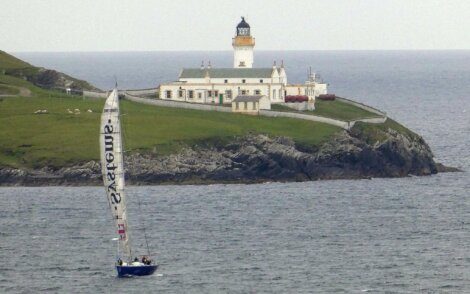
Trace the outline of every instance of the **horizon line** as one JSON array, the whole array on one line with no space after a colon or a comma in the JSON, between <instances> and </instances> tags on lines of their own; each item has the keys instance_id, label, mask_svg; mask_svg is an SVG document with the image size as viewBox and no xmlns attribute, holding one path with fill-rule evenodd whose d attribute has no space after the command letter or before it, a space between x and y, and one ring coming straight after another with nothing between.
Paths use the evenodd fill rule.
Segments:
<instances>
[{"instance_id":1,"label":"horizon line","mask_svg":"<svg viewBox=\"0 0 470 294\"><path fill-rule=\"evenodd\" d=\"M190 50L149 50L72 50L68 51L62 50L44 51L46 50L30 51L17 51L1 50L2 51L12 53L112 53L147 52L233 52L233 50L204 50L200 49ZM356 51L356 52L363 51L470 51L470 48L466 49L282 49L259 49L254 52L288 52L311 51L335 52Z\"/></svg>"}]
</instances>

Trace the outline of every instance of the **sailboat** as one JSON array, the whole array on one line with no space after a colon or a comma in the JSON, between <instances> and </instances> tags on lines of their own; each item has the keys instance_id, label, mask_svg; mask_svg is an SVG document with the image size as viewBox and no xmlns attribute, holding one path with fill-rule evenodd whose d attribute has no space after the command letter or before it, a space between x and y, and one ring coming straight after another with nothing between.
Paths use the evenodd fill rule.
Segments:
<instances>
[{"instance_id":1,"label":"sailboat","mask_svg":"<svg viewBox=\"0 0 470 294\"><path fill-rule=\"evenodd\" d=\"M109 206L117 233L118 251L116 266L119 277L130 276L143 276L153 274L159 266L153 262L149 255L133 258L133 254L131 246L127 216L124 173L123 148L123 143L121 129L118 91L116 87L107 98L104 107L101 118L100 135L100 152L103 180Z\"/></svg>"}]
</instances>

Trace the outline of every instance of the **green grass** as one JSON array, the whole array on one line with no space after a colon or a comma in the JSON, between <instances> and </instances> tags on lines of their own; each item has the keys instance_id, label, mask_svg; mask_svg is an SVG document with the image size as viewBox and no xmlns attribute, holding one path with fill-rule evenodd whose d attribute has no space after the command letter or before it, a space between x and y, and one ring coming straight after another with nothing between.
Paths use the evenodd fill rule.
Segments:
<instances>
[{"instance_id":1,"label":"green grass","mask_svg":"<svg viewBox=\"0 0 470 294\"><path fill-rule=\"evenodd\" d=\"M316 99L315 104L315 110L311 111L297 111L286 106L278 104L273 104L271 109L277 111L292 112L296 112L305 114L316 115L335 119L344 121L348 121L366 118L379 117L379 115L368 111L353 105L345 103L339 100L327 101Z\"/></svg>"},{"instance_id":2,"label":"green grass","mask_svg":"<svg viewBox=\"0 0 470 294\"><path fill-rule=\"evenodd\" d=\"M59 167L98 158L99 154L98 141L99 123L103 100L75 98L44 90L35 93L36 97L19 97L3 98L0 104L0 166L27 167L41 167L45 165ZM148 106L123 100L121 107L126 150L143 152L172 153L184 146L219 144L250 133L274 136L289 136L300 144L315 146L326 140L340 129L336 127L321 123L284 118L273 118L235 114ZM69 114L67 109L81 109L81 115ZM48 109L48 114L33 114L37 109ZM92 108L92 113L85 112Z\"/></svg>"},{"instance_id":3,"label":"green grass","mask_svg":"<svg viewBox=\"0 0 470 294\"><path fill-rule=\"evenodd\" d=\"M7 75L0 75L0 84L4 84L16 86L25 87L29 89L40 89L29 82L23 79Z\"/></svg>"},{"instance_id":4,"label":"green grass","mask_svg":"<svg viewBox=\"0 0 470 294\"><path fill-rule=\"evenodd\" d=\"M87 160L96 150L96 143L85 137L90 135L93 129L97 134L99 119L98 111L102 108L102 101L89 101L76 98L56 98L51 93L51 97L18 97L4 98L0 103L0 165L39 167L48 164L55 166L61 166L73 162ZM81 115L68 114L66 108L78 108L82 110ZM33 114L37 109L47 109L49 114ZM82 112L89 107L97 112L92 113Z\"/></svg>"},{"instance_id":5,"label":"green grass","mask_svg":"<svg viewBox=\"0 0 470 294\"><path fill-rule=\"evenodd\" d=\"M377 142L382 143L387 137L386 132L390 129L394 130L400 133L410 137L410 138L417 137L418 135L402 125L392 119L388 118L385 123L381 124L370 124L362 122L356 122L354 126L351 131L354 132L364 139L369 144L374 144Z\"/></svg>"},{"instance_id":6,"label":"green grass","mask_svg":"<svg viewBox=\"0 0 470 294\"><path fill-rule=\"evenodd\" d=\"M337 119L347 121L359 119L364 118L378 117L378 115L374 113L370 112L358 107L342 102L338 100L328 101L317 99L315 103L315 109L314 113L318 115Z\"/></svg>"}]
</instances>

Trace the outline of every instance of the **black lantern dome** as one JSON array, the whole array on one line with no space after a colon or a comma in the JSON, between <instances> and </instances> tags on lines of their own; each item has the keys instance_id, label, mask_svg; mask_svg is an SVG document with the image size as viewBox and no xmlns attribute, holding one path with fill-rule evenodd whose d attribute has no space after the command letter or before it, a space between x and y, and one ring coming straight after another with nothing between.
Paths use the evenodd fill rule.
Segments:
<instances>
[{"instance_id":1,"label":"black lantern dome","mask_svg":"<svg viewBox=\"0 0 470 294\"><path fill-rule=\"evenodd\" d=\"M237 25L236 30L237 37L238 36L250 36L250 28L249 24L245 21L244 17L240 17L242 18L241 22Z\"/></svg>"}]
</instances>

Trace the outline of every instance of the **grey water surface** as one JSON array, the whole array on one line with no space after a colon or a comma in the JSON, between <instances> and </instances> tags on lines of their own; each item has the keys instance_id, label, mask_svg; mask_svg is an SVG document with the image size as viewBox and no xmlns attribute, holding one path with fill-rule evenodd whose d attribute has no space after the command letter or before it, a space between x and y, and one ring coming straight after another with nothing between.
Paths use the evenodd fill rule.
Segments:
<instances>
[{"instance_id":1,"label":"grey water surface","mask_svg":"<svg viewBox=\"0 0 470 294\"><path fill-rule=\"evenodd\" d=\"M144 252L142 224L146 226L151 248L161 266L154 276L119 280L113 267L116 245L112 222L102 187L0 187L0 293L72 292L95 293L100 292L229 293L364 293L470 293L470 179L470 51L269 51L255 53L255 66L271 66L274 59L284 61L290 82L302 82L310 65L330 84L330 91L378 107L425 138L440 163L461 168L465 172L395 179L349 180L241 185L129 187L129 210L132 241L140 253ZM180 68L184 66L198 67L202 59L211 61L213 66L231 66L231 52L154 52L78 53L21 53L15 55L37 65L56 69L89 81L101 88L113 87L115 74L123 88L145 88L176 79Z\"/></svg>"}]
</instances>

